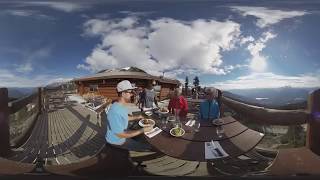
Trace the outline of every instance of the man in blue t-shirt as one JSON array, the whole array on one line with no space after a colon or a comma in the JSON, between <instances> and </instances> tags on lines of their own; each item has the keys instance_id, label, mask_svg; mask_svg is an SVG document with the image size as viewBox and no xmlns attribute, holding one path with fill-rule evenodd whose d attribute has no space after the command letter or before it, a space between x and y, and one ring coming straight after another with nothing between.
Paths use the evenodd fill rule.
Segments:
<instances>
[{"instance_id":1,"label":"man in blue t-shirt","mask_svg":"<svg viewBox=\"0 0 320 180\"><path fill-rule=\"evenodd\" d=\"M200 104L200 111L199 115L200 121L205 122L210 122L215 119L219 118L220 114L219 106L217 101L214 99L218 97L218 90L214 88L207 88L206 91L206 100Z\"/></svg>"},{"instance_id":2,"label":"man in blue t-shirt","mask_svg":"<svg viewBox=\"0 0 320 180\"><path fill-rule=\"evenodd\" d=\"M134 89L131 84L127 79L118 83L117 88L118 96L118 100L112 104L107 114L107 131L105 137L106 140L109 144L130 150L145 150L150 149L150 145L142 143L132 139L131 138L139 135L152 129L152 127L145 127L138 130L128 130L128 121L138 120L144 117L140 115L138 116L128 116L128 111L125 105L130 102L132 94L132 90Z\"/></svg>"}]
</instances>

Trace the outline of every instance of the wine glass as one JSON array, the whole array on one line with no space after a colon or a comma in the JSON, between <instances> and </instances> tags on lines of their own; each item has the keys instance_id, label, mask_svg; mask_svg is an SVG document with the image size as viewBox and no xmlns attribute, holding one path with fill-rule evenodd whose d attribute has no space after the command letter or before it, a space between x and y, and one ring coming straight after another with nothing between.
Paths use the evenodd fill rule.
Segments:
<instances>
[{"instance_id":1,"label":"wine glass","mask_svg":"<svg viewBox=\"0 0 320 180\"><path fill-rule=\"evenodd\" d=\"M223 136L224 130L223 126L217 126L216 128L216 132L219 138L222 138Z\"/></svg>"},{"instance_id":2,"label":"wine glass","mask_svg":"<svg viewBox=\"0 0 320 180\"><path fill-rule=\"evenodd\" d=\"M196 120L193 126L195 132L199 132L200 130L200 121L198 120Z\"/></svg>"}]
</instances>

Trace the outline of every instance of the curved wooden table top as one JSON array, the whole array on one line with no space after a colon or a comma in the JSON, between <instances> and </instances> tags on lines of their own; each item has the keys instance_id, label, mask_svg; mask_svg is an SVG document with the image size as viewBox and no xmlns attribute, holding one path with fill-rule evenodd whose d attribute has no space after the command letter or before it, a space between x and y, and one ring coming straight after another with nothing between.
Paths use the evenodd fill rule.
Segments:
<instances>
[{"instance_id":1,"label":"curved wooden table top","mask_svg":"<svg viewBox=\"0 0 320 180\"><path fill-rule=\"evenodd\" d=\"M258 132L250 129L243 125L239 122L235 120L231 117L226 117L224 122L229 122L222 125L224 128L224 134L222 138L218 138L215 128L217 127L208 124L207 126L200 127L200 132L196 133L190 130L186 129L186 134L181 137L174 137L169 134L168 129L164 129L162 132L151 138L146 137L147 141L154 147L163 153L169 156L184 160L205 162L206 161L212 161L221 159L222 158L212 159L205 159L205 142L212 141L210 140L218 141L223 149L229 156L224 158L230 158L239 156L249 151L257 145L263 138L264 134ZM160 125L158 121L156 126ZM190 127L186 126L182 126L185 128Z\"/></svg>"},{"instance_id":2,"label":"curved wooden table top","mask_svg":"<svg viewBox=\"0 0 320 180\"><path fill-rule=\"evenodd\" d=\"M180 122L182 123L182 127L185 131L186 133L182 137L178 137L187 140L204 142L213 140L216 141L227 139L231 138L240 134L249 128L247 128L247 127L242 124L231 117L226 117L224 118L220 118L224 120L223 121L222 126L224 130L224 133L221 138L217 136L216 130L216 126L211 123L201 123L201 128L200 126L199 132L195 132L193 127L187 126L184 124L187 122ZM162 128L163 131L169 133L172 127L173 126L169 123L166 128ZM161 122L157 121L157 126L161 128Z\"/></svg>"}]
</instances>

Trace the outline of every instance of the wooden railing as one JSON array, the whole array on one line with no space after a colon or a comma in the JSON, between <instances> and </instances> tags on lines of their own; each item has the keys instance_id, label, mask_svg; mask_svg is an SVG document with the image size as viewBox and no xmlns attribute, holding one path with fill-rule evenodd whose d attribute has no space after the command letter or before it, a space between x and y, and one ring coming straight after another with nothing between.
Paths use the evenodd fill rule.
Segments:
<instances>
[{"instance_id":1,"label":"wooden railing","mask_svg":"<svg viewBox=\"0 0 320 180\"><path fill-rule=\"evenodd\" d=\"M7 88L0 88L0 156L6 156L10 151L10 138L9 115L17 112L33 101L34 99L38 97L37 107L39 108L37 112L37 117L42 111L42 106L43 102L42 93L43 88L38 88L38 92L23 98L10 102L9 103L8 90ZM26 133L31 130L27 130L18 138L23 139L23 136L26 136ZM31 128L30 126L29 129Z\"/></svg>"},{"instance_id":2,"label":"wooden railing","mask_svg":"<svg viewBox=\"0 0 320 180\"><path fill-rule=\"evenodd\" d=\"M308 99L308 105L307 109L297 110L280 110L272 109L250 105L245 103L222 96L221 98L221 102L228 107L236 112L246 117L250 117L249 120L264 125L296 125L303 124L307 123L307 133L306 146L310 148L314 153L320 155L320 132L319 134L320 128L320 89L310 92Z\"/></svg>"}]
</instances>

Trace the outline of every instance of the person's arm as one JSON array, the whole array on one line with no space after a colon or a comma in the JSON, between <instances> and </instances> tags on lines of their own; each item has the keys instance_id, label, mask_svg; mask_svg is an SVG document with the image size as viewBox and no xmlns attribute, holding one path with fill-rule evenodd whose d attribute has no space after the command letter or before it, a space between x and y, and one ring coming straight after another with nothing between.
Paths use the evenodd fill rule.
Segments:
<instances>
[{"instance_id":1,"label":"person's arm","mask_svg":"<svg viewBox=\"0 0 320 180\"><path fill-rule=\"evenodd\" d=\"M138 130L131 130L125 131L121 133L115 134L120 138L131 138L139 135L144 133L145 132L151 131L152 127L150 126L146 127L145 127Z\"/></svg>"},{"instance_id":2,"label":"person's arm","mask_svg":"<svg viewBox=\"0 0 320 180\"><path fill-rule=\"evenodd\" d=\"M172 97L169 102L168 107L169 113L172 113Z\"/></svg>"},{"instance_id":3,"label":"person's arm","mask_svg":"<svg viewBox=\"0 0 320 180\"><path fill-rule=\"evenodd\" d=\"M128 121L132 121L137 120L144 118L142 115L128 115Z\"/></svg>"},{"instance_id":4,"label":"person's arm","mask_svg":"<svg viewBox=\"0 0 320 180\"><path fill-rule=\"evenodd\" d=\"M154 98L154 102L157 107L158 109L159 107L158 102L156 96Z\"/></svg>"}]
</instances>

